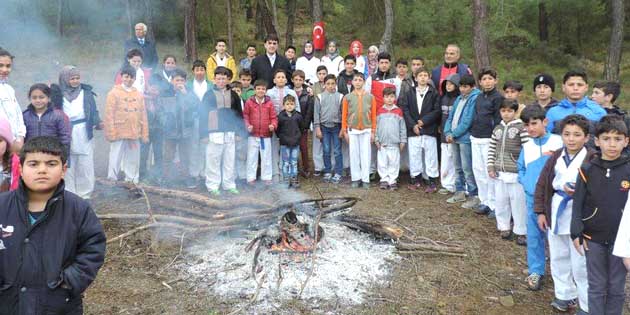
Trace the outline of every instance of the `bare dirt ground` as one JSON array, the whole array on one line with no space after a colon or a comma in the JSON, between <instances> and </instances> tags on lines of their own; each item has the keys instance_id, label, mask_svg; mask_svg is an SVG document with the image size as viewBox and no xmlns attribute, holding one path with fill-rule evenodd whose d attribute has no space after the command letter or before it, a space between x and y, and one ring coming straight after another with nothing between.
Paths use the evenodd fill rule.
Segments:
<instances>
[{"instance_id":1,"label":"bare dirt ground","mask_svg":"<svg viewBox=\"0 0 630 315\"><path fill-rule=\"evenodd\" d=\"M512 242L501 240L496 230L494 221L445 202L446 196L412 192L404 188L394 192L380 190L374 187L368 191L350 188L347 184L336 186L303 180L302 191L311 197L318 197L317 185L324 196L356 196L362 199L353 209L352 213L391 221L406 212L398 221L418 238L426 237L438 241L465 243L467 257L425 256L404 256L394 267L388 287L373 287L365 305L349 307L332 302L313 311L307 302L298 300L283 305L278 314L308 314L315 313L344 314L554 314L548 304L553 296L551 280L546 279L544 289L539 292L530 292L524 287L525 249ZM234 305L247 299L236 301L218 300L196 283L187 281L169 282L181 276L169 265L179 253L180 235L161 235L158 248L151 247L151 232L143 232L108 246L106 262L96 281L86 294L86 314L226 314L236 309ZM94 206L98 213L128 211L141 212L146 209L143 198L132 201L124 193L100 189L93 200ZM133 222L103 221L108 237L114 237L132 228ZM515 303L513 307L501 306L498 298L512 294ZM254 307L243 313L255 313ZM172 289L167 288L162 282L168 283ZM185 254L176 259L187 259Z\"/></svg>"}]
</instances>

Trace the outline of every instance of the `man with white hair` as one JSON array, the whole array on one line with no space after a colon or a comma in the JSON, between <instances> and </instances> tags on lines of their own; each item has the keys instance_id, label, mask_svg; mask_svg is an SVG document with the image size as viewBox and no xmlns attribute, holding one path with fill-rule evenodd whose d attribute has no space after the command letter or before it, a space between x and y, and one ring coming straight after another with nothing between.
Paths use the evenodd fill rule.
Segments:
<instances>
[{"instance_id":1,"label":"man with white hair","mask_svg":"<svg viewBox=\"0 0 630 315\"><path fill-rule=\"evenodd\" d=\"M431 77L433 81L434 85L438 90L441 96L444 92L442 89L442 83L449 75L454 74L459 74L460 77L466 74L472 75L472 72L468 65L459 62L461 58L461 52L459 47L455 44L448 44L445 50L444 59L444 64L438 66L433 69Z\"/></svg>"},{"instance_id":2,"label":"man with white hair","mask_svg":"<svg viewBox=\"0 0 630 315\"><path fill-rule=\"evenodd\" d=\"M157 65L158 61L158 56L156 48L155 43L147 38L146 39L147 27L144 23L137 23L134 28L135 32L135 38L132 38L125 41L124 46L124 56L132 49L138 49L143 53L143 58L142 67L149 69L155 69Z\"/></svg>"}]
</instances>

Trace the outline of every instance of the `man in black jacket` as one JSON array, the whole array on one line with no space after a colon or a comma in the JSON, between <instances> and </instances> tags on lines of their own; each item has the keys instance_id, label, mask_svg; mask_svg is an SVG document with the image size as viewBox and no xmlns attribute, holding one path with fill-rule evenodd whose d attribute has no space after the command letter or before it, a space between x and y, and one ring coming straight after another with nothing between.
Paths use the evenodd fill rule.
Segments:
<instances>
[{"instance_id":1,"label":"man in black jacket","mask_svg":"<svg viewBox=\"0 0 630 315\"><path fill-rule=\"evenodd\" d=\"M142 67L149 69L156 69L158 61L158 56L156 48L155 43L146 38L147 26L143 23L139 23L135 25L135 38L132 38L125 41L124 46L124 57L132 49L139 49L142 53L144 58L143 59ZM127 61L125 57L124 63Z\"/></svg>"},{"instance_id":2,"label":"man in black jacket","mask_svg":"<svg viewBox=\"0 0 630 315\"><path fill-rule=\"evenodd\" d=\"M252 83L259 79L264 79L267 83L267 89L273 88L273 74L276 70L281 69L285 70L287 74L287 78L291 78L292 71L291 70L291 65L287 58L277 53L279 39L276 35L270 34L265 40L264 46L267 53L258 56L254 58L251 64L250 70L252 74ZM291 85L290 81L287 85Z\"/></svg>"},{"instance_id":3,"label":"man in black jacket","mask_svg":"<svg viewBox=\"0 0 630 315\"><path fill-rule=\"evenodd\" d=\"M106 240L101 224L88 203L74 194L64 190L63 178L66 168L66 152L62 144L54 137L36 137L28 141L23 148L20 158L22 169L22 180L17 190L0 194L0 203L3 207L0 216L0 314L83 314L82 294L92 282L104 261Z\"/></svg>"}]
</instances>

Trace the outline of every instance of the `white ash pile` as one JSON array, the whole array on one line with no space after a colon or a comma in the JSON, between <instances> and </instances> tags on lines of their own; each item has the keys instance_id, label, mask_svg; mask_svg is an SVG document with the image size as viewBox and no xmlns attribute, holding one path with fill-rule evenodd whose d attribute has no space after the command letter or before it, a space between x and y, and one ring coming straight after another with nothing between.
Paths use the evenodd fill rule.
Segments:
<instances>
[{"instance_id":1,"label":"white ash pile","mask_svg":"<svg viewBox=\"0 0 630 315\"><path fill-rule=\"evenodd\" d=\"M362 304L370 288L386 285L391 271L391 264L399 259L394 245L389 242L376 240L368 234L358 232L332 221L323 220L319 223L324 232L324 236L316 247L314 266L311 254L307 252L281 251L264 248L258 258L258 267L254 266L254 251L246 252L247 246L256 236L245 237L217 238L190 249L188 263L181 266L182 271L189 274L193 280L202 284L206 283L209 291L218 296L230 299L242 299L244 304L248 303L252 297L256 297L256 301L252 303L250 310L263 313L271 312L288 300L298 297L308 301L315 310L320 302L331 301L344 305ZM314 219L307 216L298 216L300 221L312 225ZM257 293L259 279L264 279ZM252 268L255 269L257 280L252 275ZM310 269L315 266L309 279ZM303 291L300 297L300 291L304 285Z\"/></svg>"}]
</instances>

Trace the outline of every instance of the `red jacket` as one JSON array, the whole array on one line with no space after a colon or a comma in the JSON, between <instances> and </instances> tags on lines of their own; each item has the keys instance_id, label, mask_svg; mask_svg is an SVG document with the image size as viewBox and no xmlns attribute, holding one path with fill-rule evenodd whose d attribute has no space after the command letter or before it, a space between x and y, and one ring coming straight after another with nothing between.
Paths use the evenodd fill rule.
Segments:
<instances>
[{"instance_id":1,"label":"red jacket","mask_svg":"<svg viewBox=\"0 0 630 315\"><path fill-rule=\"evenodd\" d=\"M250 125L254 128L250 131L251 136L264 138L271 137L272 133L269 129L269 125L273 125L275 131L278 126L277 115L275 111L274 106L271 100L268 96L265 96L264 101L261 105L256 101L256 97L254 95L246 101L244 108L243 115L246 127L249 129Z\"/></svg>"}]
</instances>

